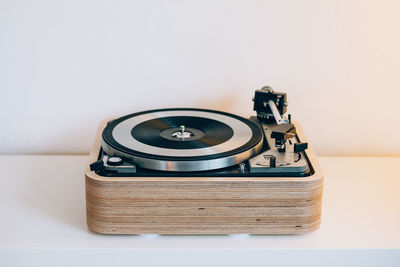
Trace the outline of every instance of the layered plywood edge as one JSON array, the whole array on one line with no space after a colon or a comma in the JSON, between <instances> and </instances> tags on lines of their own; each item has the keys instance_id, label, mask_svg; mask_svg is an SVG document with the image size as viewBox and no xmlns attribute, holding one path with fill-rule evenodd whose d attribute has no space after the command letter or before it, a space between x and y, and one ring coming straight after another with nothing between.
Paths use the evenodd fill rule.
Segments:
<instances>
[{"instance_id":1,"label":"layered plywood edge","mask_svg":"<svg viewBox=\"0 0 400 267\"><path fill-rule=\"evenodd\" d=\"M89 164L97 160L101 147L101 133L109 120L105 120L100 124L95 141L85 173L86 188L87 223L90 230L101 233L108 234L234 234L242 233L255 234L301 234L316 230L320 225L323 184L323 176L312 148L308 148L305 153L313 168L313 175L306 177L246 177L240 178L218 177L212 178L204 177L108 177L100 176L89 169ZM305 136L300 126L295 122L300 142L306 142Z\"/></svg>"}]
</instances>

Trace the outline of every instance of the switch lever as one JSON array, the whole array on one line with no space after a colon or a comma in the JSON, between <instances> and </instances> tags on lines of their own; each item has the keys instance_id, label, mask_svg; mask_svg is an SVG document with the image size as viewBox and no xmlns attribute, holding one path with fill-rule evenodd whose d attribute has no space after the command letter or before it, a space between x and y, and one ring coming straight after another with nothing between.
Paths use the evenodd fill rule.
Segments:
<instances>
[{"instance_id":1,"label":"switch lever","mask_svg":"<svg viewBox=\"0 0 400 267\"><path fill-rule=\"evenodd\" d=\"M294 146L294 152L297 153L301 152L308 148L308 143L304 142L305 143L295 143Z\"/></svg>"}]
</instances>

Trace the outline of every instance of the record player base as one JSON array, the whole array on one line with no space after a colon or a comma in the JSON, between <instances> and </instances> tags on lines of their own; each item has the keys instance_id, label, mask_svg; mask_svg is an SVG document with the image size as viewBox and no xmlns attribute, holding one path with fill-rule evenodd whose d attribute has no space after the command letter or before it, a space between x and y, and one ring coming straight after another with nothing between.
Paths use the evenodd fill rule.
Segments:
<instances>
[{"instance_id":1,"label":"record player base","mask_svg":"<svg viewBox=\"0 0 400 267\"><path fill-rule=\"evenodd\" d=\"M313 175L306 177L248 177L240 178L218 177L187 177L183 178L163 177L108 177L100 176L89 170L89 164L97 160L101 146L101 133L108 120L101 122L90 156L90 160L85 172L86 188L87 223L90 230L100 233L109 234L241 234L301 234L316 230L320 225L323 184L323 177L313 150L309 148L305 151L314 171ZM305 136L299 125L295 123L300 141L306 142Z\"/></svg>"}]
</instances>

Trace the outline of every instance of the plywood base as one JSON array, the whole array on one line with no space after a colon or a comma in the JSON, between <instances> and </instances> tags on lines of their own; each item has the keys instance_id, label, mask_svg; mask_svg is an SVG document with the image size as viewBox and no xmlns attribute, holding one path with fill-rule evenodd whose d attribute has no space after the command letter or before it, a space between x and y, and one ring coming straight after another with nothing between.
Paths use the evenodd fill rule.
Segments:
<instances>
[{"instance_id":1,"label":"plywood base","mask_svg":"<svg viewBox=\"0 0 400 267\"><path fill-rule=\"evenodd\" d=\"M142 234L146 233L167 234L234 234L238 233L259 234L297 234L311 232L320 226L323 177L315 155L311 148L305 151L314 171L313 175L306 177L245 177L241 178L217 177L213 178L207 177L176 178L172 177L102 177L89 169L89 164L97 160L101 146L101 133L107 123L107 119L100 124L95 143L91 152L90 160L85 172L86 184L87 222L89 229L99 233L112 234ZM295 123L300 141L306 142L305 136L299 125Z\"/></svg>"}]
</instances>

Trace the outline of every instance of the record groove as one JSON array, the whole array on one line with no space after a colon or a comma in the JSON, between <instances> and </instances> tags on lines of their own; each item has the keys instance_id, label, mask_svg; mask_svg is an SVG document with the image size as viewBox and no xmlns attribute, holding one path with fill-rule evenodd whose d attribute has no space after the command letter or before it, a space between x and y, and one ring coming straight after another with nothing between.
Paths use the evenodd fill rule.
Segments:
<instances>
[{"instance_id":1,"label":"record groove","mask_svg":"<svg viewBox=\"0 0 400 267\"><path fill-rule=\"evenodd\" d=\"M173 117L167 117L150 120L139 124L134 127L131 132L132 137L141 142L153 146L174 149L192 149L209 147L223 143L230 139L233 135L233 131L231 127L221 122L206 118L187 116L177 116ZM185 139L170 137L174 132L178 132L181 125L185 126L188 132L192 133L192 136Z\"/></svg>"}]
</instances>

